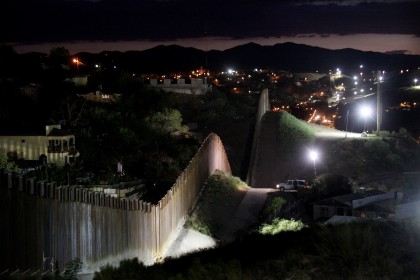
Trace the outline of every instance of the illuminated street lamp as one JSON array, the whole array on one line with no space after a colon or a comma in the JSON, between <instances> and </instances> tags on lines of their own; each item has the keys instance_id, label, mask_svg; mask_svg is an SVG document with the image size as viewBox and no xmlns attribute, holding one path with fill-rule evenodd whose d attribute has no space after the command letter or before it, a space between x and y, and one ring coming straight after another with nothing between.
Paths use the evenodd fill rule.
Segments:
<instances>
[{"instance_id":1,"label":"illuminated street lamp","mask_svg":"<svg viewBox=\"0 0 420 280\"><path fill-rule=\"evenodd\" d=\"M72 63L75 63L77 67L77 71L79 71L79 64L81 63L79 59L78 58L74 58L72 61L74 62Z\"/></svg>"},{"instance_id":2,"label":"illuminated street lamp","mask_svg":"<svg viewBox=\"0 0 420 280\"><path fill-rule=\"evenodd\" d=\"M416 77L414 80L414 85L416 88L416 86L418 79Z\"/></svg>"},{"instance_id":3,"label":"illuminated street lamp","mask_svg":"<svg viewBox=\"0 0 420 280\"><path fill-rule=\"evenodd\" d=\"M347 110L346 116L346 120L345 133L345 138L347 138L348 126L349 112L351 110Z\"/></svg>"},{"instance_id":4,"label":"illuminated street lamp","mask_svg":"<svg viewBox=\"0 0 420 280\"><path fill-rule=\"evenodd\" d=\"M376 110L377 118L377 125L376 130L379 132L381 130L382 120L382 107L381 92L381 88L380 84L384 81L383 80L384 71L377 71L377 83L376 81L377 87L377 106Z\"/></svg>"},{"instance_id":5,"label":"illuminated street lamp","mask_svg":"<svg viewBox=\"0 0 420 280\"><path fill-rule=\"evenodd\" d=\"M318 152L314 150L311 150L309 154L310 157L313 162L314 170L314 174L315 178L317 176L316 169L316 162L318 158Z\"/></svg>"},{"instance_id":6,"label":"illuminated street lamp","mask_svg":"<svg viewBox=\"0 0 420 280\"><path fill-rule=\"evenodd\" d=\"M367 106L363 106L360 110L360 112L362 116L364 119L364 125L363 132L367 131L366 130L366 121L367 117L368 117L372 114L372 110L371 108Z\"/></svg>"}]
</instances>

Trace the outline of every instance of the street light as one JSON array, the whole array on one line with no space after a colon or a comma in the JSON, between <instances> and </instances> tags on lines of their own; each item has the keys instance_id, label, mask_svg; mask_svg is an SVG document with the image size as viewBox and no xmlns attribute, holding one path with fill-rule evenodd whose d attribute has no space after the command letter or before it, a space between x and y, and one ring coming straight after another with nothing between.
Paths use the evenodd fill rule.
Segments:
<instances>
[{"instance_id":1,"label":"street light","mask_svg":"<svg viewBox=\"0 0 420 280\"><path fill-rule=\"evenodd\" d=\"M74 64L75 62L77 69L78 72L79 70L79 64L81 64L81 61L77 58L75 58L71 61L73 61Z\"/></svg>"},{"instance_id":2,"label":"street light","mask_svg":"<svg viewBox=\"0 0 420 280\"><path fill-rule=\"evenodd\" d=\"M363 106L360 110L360 112L362 116L364 119L364 125L363 132L367 131L366 130L366 121L367 117L369 117L370 116L372 112L371 107L367 106Z\"/></svg>"},{"instance_id":3,"label":"street light","mask_svg":"<svg viewBox=\"0 0 420 280\"><path fill-rule=\"evenodd\" d=\"M348 126L349 111L348 109L346 115L346 119L345 134L345 138L347 138Z\"/></svg>"},{"instance_id":4,"label":"street light","mask_svg":"<svg viewBox=\"0 0 420 280\"><path fill-rule=\"evenodd\" d=\"M316 162L318 158L318 152L314 150L311 150L309 154L310 157L313 162L314 168L314 174L315 178L317 176L316 169Z\"/></svg>"},{"instance_id":5,"label":"street light","mask_svg":"<svg viewBox=\"0 0 420 280\"><path fill-rule=\"evenodd\" d=\"M416 77L414 80L414 85L416 88L416 86L418 79Z\"/></svg>"},{"instance_id":6,"label":"street light","mask_svg":"<svg viewBox=\"0 0 420 280\"><path fill-rule=\"evenodd\" d=\"M380 84L384 81L383 80L384 71L377 71L377 83L376 81L377 87L377 106L376 110L377 120L377 126L376 130L379 132L381 130L382 120L382 107L381 92L381 88Z\"/></svg>"}]
</instances>

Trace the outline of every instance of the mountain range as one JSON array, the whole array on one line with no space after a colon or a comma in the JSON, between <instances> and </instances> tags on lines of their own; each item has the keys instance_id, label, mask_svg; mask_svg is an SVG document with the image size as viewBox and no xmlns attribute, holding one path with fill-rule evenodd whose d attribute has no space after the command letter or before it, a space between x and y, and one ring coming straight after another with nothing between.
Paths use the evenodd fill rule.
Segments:
<instances>
[{"instance_id":1,"label":"mountain range","mask_svg":"<svg viewBox=\"0 0 420 280\"><path fill-rule=\"evenodd\" d=\"M83 61L94 63L101 61L103 68L113 64L132 73L169 73L203 68L212 71L225 71L229 68L243 70L256 68L260 69L281 70L293 72L313 72L317 71L325 73L336 68L347 69L353 69L361 64L368 65L370 69L384 70L407 69L417 69L420 65L420 55L412 55L389 53L369 52L352 49L333 50L301 44L289 43L278 44L271 46L262 46L253 42L222 51L213 50L207 51L175 45L166 46L162 45L142 51L128 51L124 52L106 51L96 54L84 52L77 54Z\"/></svg>"}]
</instances>

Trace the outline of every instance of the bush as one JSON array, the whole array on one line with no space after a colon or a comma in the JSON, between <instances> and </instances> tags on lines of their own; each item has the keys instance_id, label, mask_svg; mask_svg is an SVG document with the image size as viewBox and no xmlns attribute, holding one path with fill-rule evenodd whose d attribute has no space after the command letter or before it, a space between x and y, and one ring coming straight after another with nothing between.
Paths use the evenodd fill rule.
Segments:
<instances>
[{"instance_id":1,"label":"bush","mask_svg":"<svg viewBox=\"0 0 420 280\"><path fill-rule=\"evenodd\" d=\"M264 235L269 235L267 234L273 235L286 231L299 231L305 227L305 226L302 221L297 221L293 219L291 220L275 218L272 222L271 224L264 224L260 227L259 232L260 233Z\"/></svg>"},{"instance_id":2,"label":"bush","mask_svg":"<svg viewBox=\"0 0 420 280\"><path fill-rule=\"evenodd\" d=\"M281 208L286 202L286 201L284 198L280 197L275 197L272 202L271 204L264 208L263 212L263 216L266 217L271 213L276 210Z\"/></svg>"}]
</instances>

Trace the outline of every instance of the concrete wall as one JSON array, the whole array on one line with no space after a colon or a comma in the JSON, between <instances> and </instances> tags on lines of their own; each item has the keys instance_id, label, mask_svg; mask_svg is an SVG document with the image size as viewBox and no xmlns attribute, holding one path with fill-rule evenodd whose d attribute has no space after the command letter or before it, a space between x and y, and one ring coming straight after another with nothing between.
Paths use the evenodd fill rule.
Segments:
<instances>
[{"instance_id":1,"label":"concrete wall","mask_svg":"<svg viewBox=\"0 0 420 280\"><path fill-rule=\"evenodd\" d=\"M6 152L16 152L18 157L27 160L38 160L40 155L44 154L47 155L48 139L46 136L0 136L0 151Z\"/></svg>"},{"instance_id":2,"label":"concrete wall","mask_svg":"<svg viewBox=\"0 0 420 280\"><path fill-rule=\"evenodd\" d=\"M252 148L251 153L250 164L248 169L247 182L248 186L253 186L254 184L254 174L255 158L258 152L258 144L259 146L258 140L260 137L260 133L261 121L263 117L266 112L271 110L271 107L269 102L269 98L268 89L264 89L261 93L258 106L257 113L255 128Z\"/></svg>"},{"instance_id":3,"label":"concrete wall","mask_svg":"<svg viewBox=\"0 0 420 280\"><path fill-rule=\"evenodd\" d=\"M74 186L57 186L53 183L37 182L32 178L17 177L10 174L3 174L0 179L0 221L1 225L0 236L0 271L16 269L46 270L51 268L49 264L53 263L55 268L62 269L65 263L78 257L84 263L83 272L92 272L107 264L116 265L123 259L136 257L145 264L153 264L169 247L193 206L204 183L216 170L231 172L230 167L222 142L216 134L210 134L206 139L193 159L168 192L156 205L137 199L116 198L105 194Z\"/></svg>"}]
</instances>

